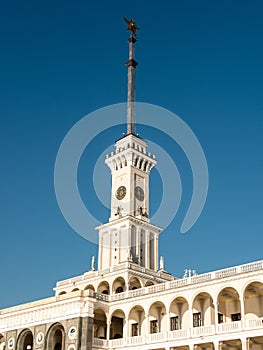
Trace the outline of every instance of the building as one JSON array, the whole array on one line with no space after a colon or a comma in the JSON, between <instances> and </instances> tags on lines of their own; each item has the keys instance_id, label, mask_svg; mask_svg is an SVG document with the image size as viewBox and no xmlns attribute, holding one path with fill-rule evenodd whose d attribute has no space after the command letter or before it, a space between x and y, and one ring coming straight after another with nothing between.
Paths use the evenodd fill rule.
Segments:
<instances>
[{"instance_id":1,"label":"building","mask_svg":"<svg viewBox=\"0 0 263 350\"><path fill-rule=\"evenodd\" d=\"M256 262L200 275L191 275L181 279L175 277L165 271L163 260L158 258L158 238L161 228L150 223L149 215L149 175L156 162L155 157L148 153L146 142L135 134L135 71L137 63L134 59L134 48L137 27L132 20L127 23L131 34L129 40L129 59L126 64L128 69L128 95L127 134L116 142L115 151L106 157L106 164L110 167L112 174L112 188L111 211L109 221L97 228L99 236L99 257L97 271L93 261L91 270L80 276L57 282L54 296L49 298L1 310L0 315L0 350L98 350L102 349L183 350L201 349L212 350L256 350L263 349L263 261Z\"/></svg>"}]
</instances>

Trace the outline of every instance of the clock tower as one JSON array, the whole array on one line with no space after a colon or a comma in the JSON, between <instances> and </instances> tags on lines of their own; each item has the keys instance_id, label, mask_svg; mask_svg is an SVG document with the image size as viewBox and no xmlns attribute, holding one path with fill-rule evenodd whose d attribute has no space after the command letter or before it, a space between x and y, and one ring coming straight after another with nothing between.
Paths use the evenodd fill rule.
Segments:
<instances>
[{"instance_id":1,"label":"clock tower","mask_svg":"<svg viewBox=\"0 0 263 350\"><path fill-rule=\"evenodd\" d=\"M135 134L135 72L137 64L134 58L134 45L136 42L136 31L138 28L133 20L126 22L131 33L128 40L129 46L129 59L126 63L128 70L128 91L127 114L127 134L115 142L115 150L106 156L105 162L110 169L112 178L111 210L109 222L98 227L99 235L99 257L98 266L99 270L114 266L127 261L135 263L143 267L157 271L158 269L158 236L161 231L160 228L150 223L149 212L149 177L151 169L156 165L155 155L150 154L147 150L147 142Z\"/></svg>"}]
</instances>

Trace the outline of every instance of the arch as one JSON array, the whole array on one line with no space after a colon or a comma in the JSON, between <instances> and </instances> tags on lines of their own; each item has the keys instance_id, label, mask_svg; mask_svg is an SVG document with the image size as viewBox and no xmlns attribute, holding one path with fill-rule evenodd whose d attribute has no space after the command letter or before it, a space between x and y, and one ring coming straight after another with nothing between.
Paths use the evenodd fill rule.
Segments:
<instances>
[{"instance_id":1,"label":"arch","mask_svg":"<svg viewBox=\"0 0 263 350\"><path fill-rule=\"evenodd\" d=\"M58 296L67 294L67 292L65 291L61 291L58 295Z\"/></svg>"},{"instance_id":2,"label":"arch","mask_svg":"<svg viewBox=\"0 0 263 350\"><path fill-rule=\"evenodd\" d=\"M96 338L102 339L106 339L107 333L107 319L104 310L100 309L96 309L94 312L93 327L93 337Z\"/></svg>"},{"instance_id":3,"label":"arch","mask_svg":"<svg viewBox=\"0 0 263 350\"><path fill-rule=\"evenodd\" d=\"M80 290L79 288L75 288L70 292L76 292Z\"/></svg>"},{"instance_id":4,"label":"arch","mask_svg":"<svg viewBox=\"0 0 263 350\"><path fill-rule=\"evenodd\" d=\"M129 312L128 318L129 334L130 337L138 336L144 334L146 334L146 321L145 312L144 308L140 305L134 305Z\"/></svg>"},{"instance_id":5,"label":"arch","mask_svg":"<svg viewBox=\"0 0 263 350\"><path fill-rule=\"evenodd\" d=\"M263 336L261 335L259 336L255 336L250 338L249 341L249 350L261 350L263 347Z\"/></svg>"},{"instance_id":6,"label":"arch","mask_svg":"<svg viewBox=\"0 0 263 350\"><path fill-rule=\"evenodd\" d=\"M126 167L127 165L127 161L125 156L123 154L122 157L122 167Z\"/></svg>"},{"instance_id":7,"label":"arch","mask_svg":"<svg viewBox=\"0 0 263 350\"><path fill-rule=\"evenodd\" d=\"M33 334L31 330L29 329L25 329L19 334L16 346L16 350L29 350L33 349Z\"/></svg>"},{"instance_id":8,"label":"arch","mask_svg":"<svg viewBox=\"0 0 263 350\"><path fill-rule=\"evenodd\" d=\"M242 344L240 339L230 339L232 340L222 341L221 344L221 349L224 350L242 350Z\"/></svg>"},{"instance_id":9,"label":"arch","mask_svg":"<svg viewBox=\"0 0 263 350\"><path fill-rule=\"evenodd\" d=\"M169 310L170 314L170 330L172 331L180 329L186 329L191 327L190 320L190 315L189 304L187 300L183 297L177 296L170 304Z\"/></svg>"},{"instance_id":10,"label":"arch","mask_svg":"<svg viewBox=\"0 0 263 350\"><path fill-rule=\"evenodd\" d=\"M5 350L6 348L5 342L5 338L1 333L0 336L0 350Z\"/></svg>"},{"instance_id":11,"label":"arch","mask_svg":"<svg viewBox=\"0 0 263 350\"><path fill-rule=\"evenodd\" d=\"M103 294L110 294L110 290L109 283L106 281L102 281L98 286L97 291L98 293Z\"/></svg>"},{"instance_id":12,"label":"arch","mask_svg":"<svg viewBox=\"0 0 263 350\"><path fill-rule=\"evenodd\" d=\"M148 314L149 316L149 320L150 324L149 325L150 333L157 333L161 332L166 331L163 326L165 324L166 312L166 308L163 302L159 301L156 301L150 306Z\"/></svg>"},{"instance_id":13,"label":"arch","mask_svg":"<svg viewBox=\"0 0 263 350\"><path fill-rule=\"evenodd\" d=\"M239 294L235 288L231 287L224 287L226 288L222 289L218 295L217 299L218 307L218 323L222 323L234 321L239 321L241 318L241 310L240 299Z\"/></svg>"},{"instance_id":14,"label":"arch","mask_svg":"<svg viewBox=\"0 0 263 350\"><path fill-rule=\"evenodd\" d=\"M140 280L136 277L131 277L129 281L129 290L133 290L138 289L142 287Z\"/></svg>"},{"instance_id":15,"label":"arch","mask_svg":"<svg viewBox=\"0 0 263 350\"><path fill-rule=\"evenodd\" d=\"M196 345L195 346L195 350L205 350L203 349L209 350L213 350L215 349L214 344L213 342L206 342L208 343L203 343Z\"/></svg>"},{"instance_id":16,"label":"arch","mask_svg":"<svg viewBox=\"0 0 263 350\"><path fill-rule=\"evenodd\" d=\"M48 350L65 350L65 330L62 324L60 323L55 323L48 330L45 342L45 349Z\"/></svg>"},{"instance_id":17,"label":"arch","mask_svg":"<svg viewBox=\"0 0 263 350\"><path fill-rule=\"evenodd\" d=\"M95 291L95 289L93 285L91 284L87 285L84 289L85 290L90 290Z\"/></svg>"},{"instance_id":18,"label":"arch","mask_svg":"<svg viewBox=\"0 0 263 350\"><path fill-rule=\"evenodd\" d=\"M118 309L114 311L111 316L110 329L110 339L114 339L123 338L123 328L125 320L125 316L124 312L120 309Z\"/></svg>"},{"instance_id":19,"label":"arch","mask_svg":"<svg viewBox=\"0 0 263 350\"><path fill-rule=\"evenodd\" d=\"M153 286L154 284L154 282L150 280L148 280L147 282L146 280L145 287Z\"/></svg>"},{"instance_id":20,"label":"arch","mask_svg":"<svg viewBox=\"0 0 263 350\"><path fill-rule=\"evenodd\" d=\"M215 320L214 307L213 300L210 294L206 292L199 292L195 297L192 304L193 312L193 327L207 326L208 325L215 324Z\"/></svg>"},{"instance_id":21,"label":"arch","mask_svg":"<svg viewBox=\"0 0 263 350\"><path fill-rule=\"evenodd\" d=\"M115 294L121 293L125 291L126 289L126 285L125 281L123 277L117 277L114 281L112 285L112 292Z\"/></svg>"},{"instance_id":22,"label":"arch","mask_svg":"<svg viewBox=\"0 0 263 350\"><path fill-rule=\"evenodd\" d=\"M246 287L243 294L244 304L246 319L252 319L259 318L263 317L263 283L261 282L256 281L254 282L250 282Z\"/></svg>"}]
</instances>

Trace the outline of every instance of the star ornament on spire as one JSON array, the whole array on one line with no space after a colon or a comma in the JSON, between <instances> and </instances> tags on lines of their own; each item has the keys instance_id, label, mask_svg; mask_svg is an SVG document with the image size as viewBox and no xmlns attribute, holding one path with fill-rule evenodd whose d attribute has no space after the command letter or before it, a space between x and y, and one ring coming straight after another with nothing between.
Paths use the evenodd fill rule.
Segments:
<instances>
[{"instance_id":1,"label":"star ornament on spire","mask_svg":"<svg viewBox=\"0 0 263 350\"><path fill-rule=\"evenodd\" d=\"M135 37L136 39L137 35L137 30L141 30L140 29L136 24L132 18L129 21L128 19L124 17L124 19L127 25L127 30L131 32L131 35Z\"/></svg>"}]
</instances>

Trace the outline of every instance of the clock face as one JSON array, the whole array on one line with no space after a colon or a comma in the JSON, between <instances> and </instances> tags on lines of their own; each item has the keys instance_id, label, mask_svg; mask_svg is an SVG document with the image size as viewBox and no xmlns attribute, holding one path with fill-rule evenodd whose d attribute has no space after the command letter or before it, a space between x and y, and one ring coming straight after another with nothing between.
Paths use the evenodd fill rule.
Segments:
<instances>
[{"instance_id":1,"label":"clock face","mask_svg":"<svg viewBox=\"0 0 263 350\"><path fill-rule=\"evenodd\" d=\"M136 186L135 189L135 196L137 200L142 201L144 200L144 191L140 186Z\"/></svg>"},{"instance_id":2,"label":"clock face","mask_svg":"<svg viewBox=\"0 0 263 350\"><path fill-rule=\"evenodd\" d=\"M119 200L121 200L125 197L126 193L126 188L125 186L121 186L117 189L116 194L116 198Z\"/></svg>"}]
</instances>

